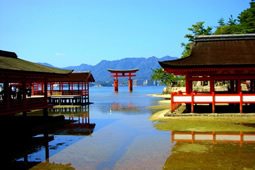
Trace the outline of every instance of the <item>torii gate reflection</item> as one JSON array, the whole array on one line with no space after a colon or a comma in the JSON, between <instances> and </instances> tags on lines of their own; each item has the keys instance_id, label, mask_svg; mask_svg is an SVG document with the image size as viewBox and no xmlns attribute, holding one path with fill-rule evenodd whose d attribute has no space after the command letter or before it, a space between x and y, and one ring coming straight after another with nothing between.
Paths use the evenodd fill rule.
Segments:
<instances>
[{"instance_id":1,"label":"torii gate reflection","mask_svg":"<svg viewBox=\"0 0 255 170\"><path fill-rule=\"evenodd\" d=\"M113 74L112 76L111 74L111 77L115 77L114 82L114 92L118 92L118 77L129 77L129 92L132 92L133 90L133 86L131 77L135 77L136 76L135 73L140 69L135 69L123 70L119 70L109 69L107 70ZM135 74L132 74L133 73Z\"/></svg>"}]
</instances>

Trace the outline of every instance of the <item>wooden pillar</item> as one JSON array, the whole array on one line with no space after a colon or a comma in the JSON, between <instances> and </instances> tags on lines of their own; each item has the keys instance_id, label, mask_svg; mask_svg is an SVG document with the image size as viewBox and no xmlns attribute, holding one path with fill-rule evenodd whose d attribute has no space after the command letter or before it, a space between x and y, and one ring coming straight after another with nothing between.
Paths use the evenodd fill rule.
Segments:
<instances>
[{"instance_id":1,"label":"wooden pillar","mask_svg":"<svg viewBox=\"0 0 255 170\"><path fill-rule=\"evenodd\" d=\"M191 132L192 138L192 145L195 141L195 135L194 131Z\"/></svg>"},{"instance_id":2,"label":"wooden pillar","mask_svg":"<svg viewBox=\"0 0 255 170\"><path fill-rule=\"evenodd\" d=\"M81 82L81 94L83 97L84 93L83 89L84 83L84 82Z\"/></svg>"},{"instance_id":3,"label":"wooden pillar","mask_svg":"<svg viewBox=\"0 0 255 170\"><path fill-rule=\"evenodd\" d=\"M114 80L114 92L118 92L118 78L116 74L115 80ZM117 74L117 73L116 73Z\"/></svg>"},{"instance_id":4,"label":"wooden pillar","mask_svg":"<svg viewBox=\"0 0 255 170\"><path fill-rule=\"evenodd\" d=\"M53 93L53 89L54 91L53 87L54 83L52 81L50 84L50 93L52 96Z\"/></svg>"},{"instance_id":5,"label":"wooden pillar","mask_svg":"<svg viewBox=\"0 0 255 170\"><path fill-rule=\"evenodd\" d=\"M240 78L238 78L237 83L237 93L240 93L241 91L241 82Z\"/></svg>"},{"instance_id":6,"label":"wooden pillar","mask_svg":"<svg viewBox=\"0 0 255 170\"><path fill-rule=\"evenodd\" d=\"M253 93L254 93L254 79L251 80L250 88L250 92Z\"/></svg>"},{"instance_id":7,"label":"wooden pillar","mask_svg":"<svg viewBox=\"0 0 255 170\"><path fill-rule=\"evenodd\" d=\"M186 93L189 94L191 93L192 89L192 81L190 81L190 79L189 75L186 75L186 80L185 78L186 83L185 81L186 87Z\"/></svg>"},{"instance_id":8,"label":"wooden pillar","mask_svg":"<svg viewBox=\"0 0 255 170\"><path fill-rule=\"evenodd\" d=\"M212 101L213 99L212 104L212 113L215 113L215 92L212 92Z\"/></svg>"},{"instance_id":9,"label":"wooden pillar","mask_svg":"<svg viewBox=\"0 0 255 170\"><path fill-rule=\"evenodd\" d=\"M230 93L234 93L235 89L234 91L235 85L234 84L235 80L230 80Z\"/></svg>"},{"instance_id":10,"label":"wooden pillar","mask_svg":"<svg viewBox=\"0 0 255 170\"><path fill-rule=\"evenodd\" d=\"M191 96L191 113L194 113L194 95L195 95L192 91Z\"/></svg>"},{"instance_id":11,"label":"wooden pillar","mask_svg":"<svg viewBox=\"0 0 255 170\"><path fill-rule=\"evenodd\" d=\"M89 82L84 83L87 85L87 103L89 103Z\"/></svg>"},{"instance_id":12,"label":"wooden pillar","mask_svg":"<svg viewBox=\"0 0 255 170\"><path fill-rule=\"evenodd\" d=\"M10 97L11 93L10 92L11 90L9 85L10 84L5 82L4 85L4 99L3 99L6 104L7 102L7 107L8 111L10 108L10 104L11 96Z\"/></svg>"},{"instance_id":13,"label":"wooden pillar","mask_svg":"<svg viewBox=\"0 0 255 170\"><path fill-rule=\"evenodd\" d=\"M214 86L214 79L215 78L211 77L210 82L210 92L211 94L215 91Z\"/></svg>"},{"instance_id":14,"label":"wooden pillar","mask_svg":"<svg viewBox=\"0 0 255 170\"><path fill-rule=\"evenodd\" d=\"M80 82L76 82L78 83L78 93L80 96Z\"/></svg>"},{"instance_id":15,"label":"wooden pillar","mask_svg":"<svg viewBox=\"0 0 255 170\"><path fill-rule=\"evenodd\" d=\"M63 94L63 82L61 82L61 94Z\"/></svg>"},{"instance_id":16,"label":"wooden pillar","mask_svg":"<svg viewBox=\"0 0 255 170\"><path fill-rule=\"evenodd\" d=\"M32 83L31 87L32 85L31 90L31 95L34 95L34 83Z\"/></svg>"},{"instance_id":17,"label":"wooden pillar","mask_svg":"<svg viewBox=\"0 0 255 170\"><path fill-rule=\"evenodd\" d=\"M26 93L26 83L24 82L22 82L22 86L21 90L23 97L24 104L24 108L28 107L27 106L27 102Z\"/></svg>"},{"instance_id":18,"label":"wooden pillar","mask_svg":"<svg viewBox=\"0 0 255 170\"><path fill-rule=\"evenodd\" d=\"M171 144L175 143L174 142L174 131L171 131Z\"/></svg>"},{"instance_id":19,"label":"wooden pillar","mask_svg":"<svg viewBox=\"0 0 255 170\"><path fill-rule=\"evenodd\" d=\"M73 96L73 82L71 82L71 86L72 94Z\"/></svg>"},{"instance_id":20,"label":"wooden pillar","mask_svg":"<svg viewBox=\"0 0 255 170\"><path fill-rule=\"evenodd\" d=\"M132 80L130 76L129 81L129 92L132 92L133 91Z\"/></svg>"},{"instance_id":21,"label":"wooden pillar","mask_svg":"<svg viewBox=\"0 0 255 170\"><path fill-rule=\"evenodd\" d=\"M191 81L190 80L190 76L188 75L186 75L186 79L184 80L186 80L185 85L186 83L186 94L190 94L192 90L192 83L190 83ZM189 113L191 110L191 103L186 103L186 109Z\"/></svg>"},{"instance_id":22,"label":"wooden pillar","mask_svg":"<svg viewBox=\"0 0 255 170\"><path fill-rule=\"evenodd\" d=\"M47 82L46 80L44 83L44 101L46 105L47 103L48 93Z\"/></svg>"},{"instance_id":23,"label":"wooden pillar","mask_svg":"<svg viewBox=\"0 0 255 170\"><path fill-rule=\"evenodd\" d=\"M243 113L243 96L242 92L238 93L240 94L240 113Z\"/></svg>"},{"instance_id":24,"label":"wooden pillar","mask_svg":"<svg viewBox=\"0 0 255 170\"><path fill-rule=\"evenodd\" d=\"M49 136L47 132L45 132L44 135L45 141L48 141L44 143L46 144L44 145L45 149L45 158L46 162L50 161L48 160L49 156L49 144L48 139L49 141Z\"/></svg>"},{"instance_id":25,"label":"wooden pillar","mask_svg":"<svg viewBox=\"0 0 255 170\"><path fill-rule=\"evenodd\" d=\"M45 107L47 104L48 94L47 89L48 91L47 86L47 81L45 81L44 84L44 103ZM45 108L43 110L43 116L48 116L48 110L49 109Z\"/></svg>"}]
</instances>

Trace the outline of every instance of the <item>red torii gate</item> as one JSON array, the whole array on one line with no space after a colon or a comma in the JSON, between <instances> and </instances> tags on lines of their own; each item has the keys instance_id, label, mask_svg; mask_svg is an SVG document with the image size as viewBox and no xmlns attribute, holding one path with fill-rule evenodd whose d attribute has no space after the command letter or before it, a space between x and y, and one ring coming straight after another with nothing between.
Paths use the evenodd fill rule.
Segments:
<instances>
[{"instance_id":1,"label":"red torii gate","mask_svg":"<svg viewBox=\"0 0 255 170\"><path fill-rule=\"evenodd\" d=\"M111 77L115 77L114 82L114 91L117 92L118 92L118 77L129 77L129 91L132 92L133 88L132 81L131 77L135 77L136 76L135 73L140 69L135 69L123 70L119 70L109 69L107 70L113 74L112 76L111 74ZM132 74L133 73L135 74Z\"/></svg>"}]
</instances>

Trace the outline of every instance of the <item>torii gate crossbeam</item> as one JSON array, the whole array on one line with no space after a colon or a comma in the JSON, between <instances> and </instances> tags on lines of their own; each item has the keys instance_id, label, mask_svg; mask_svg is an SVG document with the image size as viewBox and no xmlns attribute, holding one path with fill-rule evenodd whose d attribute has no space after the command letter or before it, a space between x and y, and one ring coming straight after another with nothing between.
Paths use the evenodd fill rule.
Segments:
<instances>
[{"instance_id":1,"label":"torii gate crossbeam","mask_svg":"<svg viewBox=\"0 0 255 170\"><path fill-rule=\"evenodd\" d=\"M115 77L114 82L114 91L117 92L118 92L118 77L129 77L129 91L132 92L133 90L133 85L131 77L135 77L136 76L135 73L140 69L134 69L124 70L120 70L108 69L108 71L112 73L111 77Z\"/></svg>"}]
</instances>

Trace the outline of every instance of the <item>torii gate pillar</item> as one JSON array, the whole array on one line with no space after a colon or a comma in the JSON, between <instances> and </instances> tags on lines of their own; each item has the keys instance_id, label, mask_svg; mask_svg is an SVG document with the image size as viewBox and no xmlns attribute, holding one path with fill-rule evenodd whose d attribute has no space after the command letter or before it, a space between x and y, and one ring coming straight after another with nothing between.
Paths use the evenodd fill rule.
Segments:
<instances>
[{"instance_id":1,"label":"torii gate pillar","mask_svg":"<svg viewBox=\"0 0 255 170\"><path fill-rule=\"evenodd\" d=\"M118 80L117 76L114 80L114 91L117 92L118 92Z\"/></svg>"},{"instance_id":2,"label":"torii gate pillar","mask_svg":"<svg viewBox=\"0 0 255 170\"><path fill-rule=\"evenodd\" d=\"M132 92L133 91L133 87L132 80L130 77L129 82L129 91Z\"/></svg>"},{"instance_id":3,"label":"torii gate pillar","mask_svg":"<svg viewBox=\"0 0 255 170\"><path fill-rule=\"evenodd\" d=\"M133 90L133 86L131 77L135 77L136 76L135 74L139 69L122 70L117 70L109 69L107 70L113 74L112 76L111 74L111 77L115 77L114 82L114 92L118 92L118 77L129 77L129 92L132 92Z\"/></svg>"}]
</instances>

